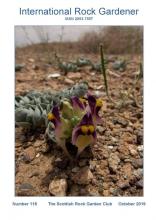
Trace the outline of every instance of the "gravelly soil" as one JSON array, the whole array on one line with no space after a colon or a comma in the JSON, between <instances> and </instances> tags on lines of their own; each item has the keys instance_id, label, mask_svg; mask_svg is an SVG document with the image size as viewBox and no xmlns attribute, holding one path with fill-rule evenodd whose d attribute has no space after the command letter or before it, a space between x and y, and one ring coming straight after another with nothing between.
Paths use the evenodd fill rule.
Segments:
<instances>
[{"instance_id":1,"label":"gravelly soil","mask_svg":"<svg viewBox=\"0 0 156 220\"><path fill-rule=\"evenodd\" d=\"M143 196L143 96L143 83L141 78L134 86L134 81L135 75L139 68L140 56L125 56L129 63L125 72L113 71L111 61L108 65L108 82L110 94L112 98L118 105L108 100L103 88L103 80L102 75L91 70L87 67L82 68L81 71L74 73L68 73L67 76L62 75L56 78L47 78L50 73L60 72L54 67L46 63L46 60L37 53L32 47L16 49L16 63L24 63L25 65L20 71L16 72L16 94L23 94L31 90L37 90L41 91L50 89L59 91L85 79L88 83L90 92L98 94L103 99L105 104L100 113L103 120L103 124L97 127L97 143L91 148L87 147L78 160L70 161L58 146L50 143L46 143L44 137L44 131L37 131L34 133L25 134L21 128L16 127L16 142L15 151L16 165L15 192L16 196L49 196L53 195L60 196ZM129 96L124 103L120 95L120 91L129 91L133 87L133 97ZM99 55L85 55L91 60L98 61ZM112 60L121 56L110 56ZM81 57L78 53L73 57ZM67 55L72 58L72 53Z\"/></svg>"}]
</instances>

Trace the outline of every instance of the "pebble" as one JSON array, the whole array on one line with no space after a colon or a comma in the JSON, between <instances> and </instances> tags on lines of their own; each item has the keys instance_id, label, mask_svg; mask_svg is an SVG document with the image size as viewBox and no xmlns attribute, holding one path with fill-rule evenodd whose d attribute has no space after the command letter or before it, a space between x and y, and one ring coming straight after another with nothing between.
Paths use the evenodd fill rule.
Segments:
<instances>
[{"instance_id":1,"label":"pebble","mask_svg":"<svg viewBox=\"0 0 156 220\"><path fill-rule=\"evenodd\" d=\"M113 137L111 137L111 140L113 143L114 144L118 143L119 140L117 138Z\"/></svg>"},{"instance_id":2,"label":"pebble","mask_svg":"<svg viewBox=\"0 0 156 220\"><path fill-rule=\"evenodd\" d=\"M127 182L122 182L119 184L118 185L119 188L124 190L125 189L129 188L130 186L129 182L125 181Z\"/></svg>"},{"instance_id":3,"label":"pebble","mask_svg":"<svg viewBox=\"0 0 156 220\"><path fill-rule=\"evenodd\" d=\"M56 180L52 180L52 181L49 185L49 191L51 195L56 196L66 196L67 187L67 183L66 179L58 179Z\"/></svg>"},{"instance_id":4,"label":"pebble","mask_svg":"<svg viewBox=\"0 0 156 220\"><path fill-rule=\"evenodd\" d=\"M143 132L141 131L139 131L137 135L137 144L139 145L143 144Z\"/></svg>"},{"instance_id":5,"label":"pebble","mask_svg":"<svg viewBox=\"0 0 156 220\"><path fill-rule=\"evenodd\" d=\"M111 145L107 147L109 148L107 149L113 149L115 147Z\"/></svg>"},{"instance_id":6,"label":"pebble","mask_svg":"<svg viewBox=\"0 0 156 220\"><path fill-rule=\"evenodd\" d=\"M134 149L132 148L134 147L129 146L129 151L132 156L137 156L138 154L136 150Z\"/></svg>"},{"instance_id":7,"label":"pebble","mask_svg":"<svg viewBox=\"0 0 156 220\"><path fill-rule=\"evenodd\" d=\"M114 191L112 193L113 196L120 196L121 198L121 191L123 191L119 188L118 188L114 189Z\"/></svg>"},{"instance_id":8,"label":"pebble","mask_svg":"<svg viewBox=\"0 0 156 220\"><path fill-rule=\"evenodd\" d=\"M40 157L40 153L37 153L36 158Z\"/></svg>"},{"instance_id":9,"label":"pebble","mask_svg":"<svg viewBox=\"0 0 156 220\"><path fill-rule=\"evenodd\" d=\"M72 80L79 79L81 78L81 73L79 72L74 72L76 73L71 72L67 74L68 79L74 79Z\"/></svg>"},{"instance_id":10,"label":"pebble","mask_svg":"<svg viewBox=\"0 0 156 220\"><path fill-rule=\"evenodd\" d=\"M88 166L81 168L72 178L72 179L74 182L74 183L85 185L89 184L93 178L93 175Z\"/></svg>"},{"instance_id":11,"label":"pebble","mask_svg":"<svg viewBox=\"0 0 156 220\"><path fill-rule=\"evenodd\" d=\"M141 168L136 169L138 170L134 170L133 175L139 179L141 179L143 175L143 169Z\"/></svg>"},{"instance_id":12,"label":"pebble","mask_svg":"<svg viewBox=\"0 0 156 220\"><path fill-rule=\"evenodd\" d=\"M128 177L126 178L131 178L132 174L133 167L132 166L130 162L128 163L123 164L122 169L123 175L126 175Z\"/></svg>"},{"instance_id":13,"label":"pebble","mask_svg":"<svg viewBox=\"0 0 156 220\"><path fill-rule=\"evenodd\" d=\"M113 118L113 123L115 124L119 124L123 126L121 127L125 127L123 128L127 127L128 123L128 121L122 118L115 118L114 120Z\"/></svg>"},{"instance_id":14,"label":"pebble","mask_svg":"<svg viewBox=\"0 0 156 220\"><path fill-rule=\"evenodd\" d=\"M99 90L103 89L103 85L101 85L97 87L97 90Z\"/></svg>"},{"instance_id":15,"label":"pebble","mask_svg":"<svg viewBox=\"0 0 156 220\"><path fill-rule=\"evenodd\" d=\"M83 160L79 161L79 166L82 167L87 165L87 160Z\"/></svg>"},{"instance_id":16,"label":"pebble","mask_svg":"<svg viewBox=\"0 0 156 220\"><path fill-rule=\"evenodd\" d=\"M40 173L37 171L32 172L29 176L29 178L31 178L35 176L39 176Z\"/></svg>"},{"instance_id":17,"label":"pebble","mask_svg":"<svg viewBox=\"0 0 156 220\"><path fill-rule=\"evenodd\" d=\"M61 74L59 73L51 73L53 74L49 74L47 77L47 79L53 78L57 78L61 76Z\"/></svg>"},{"instance_id":18,"label":"pebble","mask_svg":"<svg viewBox=\"0 0 156 220\"><path fill-rule=\"evenodd\" d=\"M143 151L143 145L139 145L137 148L138 151L141 152Z\"/></svg>"},{"instance_id":19,"label":"pebble","mask_svg":"<svg viewBox=\"0 0 156 220\"><path fill-rule=\"evenodd\" d=\"M143 180L140 180L135 183L135 184L137 188L143 188Z\"/></svg>"},{"instance_id":20,"label":"pebble","mask_svg":"<svg viewBox=\"0 0 156 220\"><path fill-rule=\"evenodd\" d=\"M26 149L23 154L23 160L26 162L30 162L35 158L36 154L35 149L32 147L30 147Z\"/></svg>"},{"instance_id":21,"label":"pebble","mask_svg":"<svg viewBox=\"0 0 156 220\"><path fill-rule=\"evenodd\" d=\"M105 182L103 184L103 189L106 190L109 188L109 184Z\"/></svg>"},{"instance_id":22,"label":"pebble","mask_svg":"<svg viewBox=\"0 0 156 220\"><path fill-rule=\"evenodd\" d=\"M132 164L134 168L142 168L143 166L143 159L134 159L133 161L132 159Z\"/></svg>"},{"instance_id":23,"label":"pebble","mask_svg":"<svg viewBox=\"0 0 156 220\"><path fill-rule=\"evenodd\" d=\"M77 173L79 171L79 167L74 167L72 170L73 173Z\"/></svg>"},{"instance_id":24,"label":"pebble","mask_svg":"<svg viewBox=\"0 0 156 220\"><path fill-rule=\"evenodd\" d=\"M110 196L109 190L103 190L103 196L107 196L106 197Z\"/></svg>"},{"instance_id":25,"label":"pebble","mask_svg":"<svg viewBox=\"0 0 156 220\"><path fill-rule=\"evenodd\" d=\"M116 153L111 153L109 159L108 158L109 167L110 171L114 173L116 173L118 166L119 162L120 164L120 159Z\"/></svg>"},{"instance_id":26,"label":"pebble","mask_svg":"<svg viewBox=\"0 0 156 220\"><path fill-rule=\"evenodd\" d=\"M26 190L24 191L30 190L34 190L34 188L31 184L27 183L24 183L19 186L19 190Z\"/></svg>"},{"instance_id":27,"label":"pebble","mask_svg":"<svg viewBox=\"0 0 156 220\"><path fill-rule=\"evenodd\" d=\"M66 78L65 78L64 82L70 85L74 84L74 81L70 79Z\"/></svg>"},{"instance_id":28,"label":"pebble","mask_svg":"<svg viewBox=\"0 0 156 220\"><path fill-rule=\"evenodd\" d=\"M97 131L101 134L103 134L106 129L105 127L101 126L97 126Z\"/></svg>"},{"instance_id":29,"label":"pebble","mask_svg":"<svg viewBox=\"0 0 156 220\"><path fill-rule=\"evenodd\" d=\"M92 76L93 76L97 73L93 72L88 73Z\"/></svg>"},{"instance_id":30,"label":"pebble","mask_svg":"<svg viewBox=\"0 0 156 220\"><path fill-rule=\"evenodd\" d=\"M96 167L96 163L98 162L95 161L90 161L90 166L89 167L91 171L94 171Z\"/></svg>"},{"instance_id":31,"label":"pebble","mask_svg":"<svg viewBox=\"0 0 156 220\"><path fill-rule=\"evenodd\" d=\"M29 58L28 61L32 63L36 62L35 61L33 58Z\"/></svg>"}]
</instances>

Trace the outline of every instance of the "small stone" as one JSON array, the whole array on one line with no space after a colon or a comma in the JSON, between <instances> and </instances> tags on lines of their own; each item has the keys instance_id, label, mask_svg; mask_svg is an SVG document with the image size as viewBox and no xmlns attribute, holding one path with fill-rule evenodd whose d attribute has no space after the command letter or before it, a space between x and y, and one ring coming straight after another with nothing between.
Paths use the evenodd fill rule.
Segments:
<instances>
[{"instance_id":1,"label":"small stone","mask_svg":"<svg viewBox=\"0 0 156 220\"><path fill-rule=\"evenodd\" d=\"M108 149L112 150L114 148L115 147L111 145L107 147L109 148Z\"/></svg>"},{"instance_id":2,"label":"small stone","mask_svg":"<svg viewBox=\"0 0 156 220\"><path fill-rule=\"evenodd\" d=\"M47 79L53 78L57 78L61 76L61 74L59 73L51 73L53 74L49 74L47 77Z\"/></svg>"},{"instance_id":3,"label":"small stone","mask_svg":"<svg viewBox=\"0 0 156 220\"><path fill-rule=\"evenodd\" d=\"M105 190L109 189L109 184L105 182L103 184L103 189Z\"/></svg>"},{"instance_id":4,"label":"small stone","mask_svg":"<svg viewBox=\"0 0 156 220\"><path fill-rule=\"evenodd\" d=\"M125 189L129 188L130 186L129 182L125 181L127 182L120 182L118 185L119 188L124 190Z\"/></svg>"},{"instance_id":5,"label":"small stone","mask_svg":"<svg viewBox=\"0 0 156 220\"><path fill-rule=\"evenodd\" d=\"M89 185L85 188L87 188L87 191L86 196L95 196L93 197L97 196L96 197L99 196L100 196L98 189L91 185Z\"/></svg>"},{"instance_id":6,"label":"small stone","mask_svg":"<svg viewBox=\"0 0 156 220\"><path fill-rule=\"evenodd\" d=\"M74 167L72 170L73 173L77 173L79 171L79 167Z\"/></svg>"},{"instance_id":7,"label":"small stone","mask_svg":"<svg viewBox=\"0 0 156 220\"><path fill-rule=\"evenodd\" d=\"M66 78L65 78L64 82L70 85L74 84L74 81L70 79Z\"/></svg>"},{"instance_id":8,"label":"small stone","mask_svg":"<svg viewBox=\"0 0 156 220\"><path fill-rule=\"evenodd\" d=\"M19 190L23 190L27 191L30 190L34 190L34 188L31 184L27 183L24 183L19 186Z\"/></svg>"},{"instance_id":9,"label":"small stone","mask_svg":"<svg viewBox=\"0 0 156 220\"><path fill-rule=\"evenodd\" d=\"M118 142L118 139L114 137L111 137L111 143L112 141L114 145L115 144Z\"/></svg>"},{"instance_id":10,"label":"small stone","mask_svg":"<svg viewBox=\"0 0 156 220\"><path fill-rule=\"evenodd\" d=\"M113 123L115 124L119 124L123 126L121 127L125 127L123 128L127 127L128 123L128 121L122 118L115 118L114 120L113 118Z\"/></svg>"},{"instance_id":11,"label":"small stone","mask_svg":"<svg viewBox=\"0 0 156 220\"><path fill-rule=\"evenodd\" d=\"M51 195L56 196L66 196L67 187L67 183L66 179L60 179L56 180L53 180L49 185L49 191Z\"/></svg>"},{"instance_id":12,"label":"small stone","mask_svg":"<svg viewBox=\"0 0 156 220\"><path fill-rule=\"evenodd\" d=\"M143 150L143 145L141 145L137 147L137 150L140 152L144 151Z\"/></svg>"},{"instance_id":13,"label":"small stone","mask_svg":"<svg viewBox=\"0 0 156 220\"><path fill-rule=\"evenodd\" d=\"M97 90L99 90L103 89L103 85L101 85L97 87Z\"/></svg>"},{"instance_id":14,"label":"small stone","mask_svg":"<svg viewBox=\"0 0 156 220\"><path fill-rule=\"evenodd\" d=\"M94 72L90 72L90 75L93 76L97 73Z\"/></svg>"},{"instance_id":15,"label":"small stone","mask_svg":"<svg viewBox=\"0 0 156 220\"><path fill-rule=\"evenodd\" d=\"M36 154L35 149L32 147L27 148L24 152L23 156L23 160L26 162L30 162L35 158Z\"/></svg>"},{"instance_id":16,"label":"small stone","mask_svg":"<svg viewBox=\"0 0 156 220\"><path fill-rule=\"evenodd\" d=\"M139 145L143 144L143 132L141 131L139 131L137 135L137 144Z\"/></svg>"},{"instance_id":17,"label":"small stone","mask_svg":"<svg viewBox=\"0 0 156 220\"><path fill-rule=\"evenodd\" d=\"M87 160L84 159L84 160L79 161L79 166L82 167L87 165Z\"/></svg>"},{"instance_id":18,"label":"small stone","mask_svg":"<svg viewBox=\"0 0 156 220\"><path fill-rule=\"evenodd\" d=\"M109 190L103 190L103 196L107 196L106 197L110 196Z\"/></svg>"},{"instance_id":19,"label":"small stone","mask_svg":"<svg viewBox=\"0 0 156 220\"><path fill-rule=\"evenodd\" d=\"M32 63L36 62L35 61L34 59L30 58L27 60Z\"/></svg>"},{"instance_id":20,"label":"small stone","mask_svg":"<svg viewBox=\"0 0 156 220\"><path fill-rule=\"evenodd\" d=\"M143 188L143 180L140 180L135 183L135 184L137 188Z\"/></svg>"},{"instance_id":21,"label":"small stone","mask_svg":"<svg viewBox=\"0 0 156 220\"><path fill-rule=\"evenodd\" d=\"M85 185L89 184L93 178L93 174L92 173L88 167L88 166L81 168L72 178L72 179L74 182L74 183Z\"/></svg>"},{"instance_id":22,"label":"small stone","mask_svg":"<svg viewBox=\"0 0 156 220\"><path fill-rule=\"evenodd\" d=\"M40 173L37 171L32 172L29 176L29 178L31 178L35 176L39 176Z\"/></svg>"},{"instance_id":23,"label":"small stone","mask_svg":"<svg viewBox=\"0 0 156 220\"><path fill-rule=\"evenodd\" d=\"M72 79L73 80L82 78L81 77L81 73L79 72L74 72L76 73L71 72L67 74L68 79Z\"/></svg>"},{"instance_id":24,"label":"small stone","mask_svg":"<svg viewBox=\"0 0 156 220\"><path fill-rule=\"evenodd\" d=\"M128 158L126 158L125 157L124 162L128 163L126 162L131 162L132 160Z\"/></svg>"},{"instance_id":25,"label":"small stone","mask_svg":"<svg viewBox=\"0 0 156 220\"><path fill-rule=\"evenodd\" d=\"M142 168L143 166L143 159L134 159L132 162L133 167L136 168Z\"/></svg>"},{"instance_id":26,"label":"small stone","mask_svg":"<svg viewBox=\"0 0 156 220\"><path fill-rule=\"evenodd\" d=\"M120 164L120 159L116 153L111 153L109 159L108 158L109 167L110 171L114 173L116 173L118 166L119 162Z\"/></svg>"},{"instance_id":27,"label":"small stone","mask_svg":"<svg viewBox=\"0 0 156 220\"><path fill-rule=\"evenodd\" d=\"M133 156L137 156L139 154L137 152L133 147L129 146L129 150L131 155Z\"/></svg>"},{"instance_id":28,"label":"small stone","mask_svg":"<svg viewBox=\"0 0 156 220\"><path fill-rule=\"evenodd\" d=\"M131 178L132 174L133 167L132 167L131 163L126 163L124 164L123 164L122 168L123 176L125 176L126 174L127 178Z\"/></svg>"},{"instance_id":29,"label":"small stone","mask_svg":"<svg viewBox=\"0 0 156 220\"><path fill-rule=\"evenodd\" d=\"M112 191L113 196L121 196L121 191L123 191L119 188L117 188Z\"/></svg>"},{"instance_id":30,"label":"small stone","mask_svg":"<svg viewBox=\"0 0 156 220\"><path fill-rule=\"evenodd\" d=\"M133 174L137 179L141 179L143 175L143 169L141 168L136 169L138 170L134 170Z\"/></svg>"},{"instance_id":31,"label":"small stone","mask_svg":"<svg viewBox=\"0 0 156 220\"><path fill-rule=\"evenodd\" d=\"M95 161L90 161L90 166L89 167L91 171L94 171L96 167L96 163L98 162Z\"/></svg>"},{"instance_id":32,"label":"small stone","mask_svg":"<svg viewBox=\"0 0 156 220\"><path fill-rule=\"evenodd\" d=\"M36 158L40 157L40 153L37 153Z\"/></svg>"},{"instance_id":33,"label":"small stone","mask_svg":"<svg viewBox=\"0 0 156 220\"><path fill-rule=\"evenodd\" d=\"M102 126L97 126L97 131L101 134L103 134L105 132L106 128Z\"/></svg>"}]
</instances>

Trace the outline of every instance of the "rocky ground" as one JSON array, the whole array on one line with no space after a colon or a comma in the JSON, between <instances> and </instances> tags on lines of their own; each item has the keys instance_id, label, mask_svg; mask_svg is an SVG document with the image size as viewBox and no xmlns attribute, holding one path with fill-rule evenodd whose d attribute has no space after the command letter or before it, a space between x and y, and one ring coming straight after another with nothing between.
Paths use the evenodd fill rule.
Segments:
<instances>
[{"instance_id":1,"label":"rocky ground","mask_svg":"<svg viewBox=\"0 0 156 220\"><path fill-rule=\"evenodd\" d=\"M89 91L100 96L105 103L100 113L104 122L97 127L97 143L91 148L87 147L77 160L70 161L64 154L59 146L45 142L43 130L38 132L25 134L21 128L16 127L16 142L15 153L16 165L15 192L16 196L143 196L143 96L143 80L139 79L135 84L135 78L139 69L140 56L125 56L128 62L126 70L122 72L112 69L112 61L107 65L108 71L108 81L109 89L113 102L109 100L104 92L103 79L101 74L86 67L75 73L69 72L66 76L60 73L56 66L49 64L43 54L32 47L22 48L16 50L16 63L20 64L24 64L22 68L16 72L16 94L23 94L31 90L36 90L41 91L50 89L58 91L68 87L73 86L76 82L87 81L89 85ZM90 54L85 56L94 61L100 60L98 55L92 55ZM80 57L80 54L73 54L68 53L68 58ZM113 60L117 59L121 56L108 56Z\"/></svg>"}]
</instances>

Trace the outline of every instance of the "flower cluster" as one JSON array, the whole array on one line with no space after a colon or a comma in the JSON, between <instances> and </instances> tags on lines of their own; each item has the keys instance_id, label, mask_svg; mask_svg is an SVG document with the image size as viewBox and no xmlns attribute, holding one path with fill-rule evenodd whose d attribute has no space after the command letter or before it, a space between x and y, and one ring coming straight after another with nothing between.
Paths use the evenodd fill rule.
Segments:
<instances>
[{"instance_id":1,"label":"flower cluster","mask_svg":"<svg viewBox=\"0 0 156 220\"><path fill-rule=\"evenodd\" d=\"M75 96L73 97L69 100L63 100L60 106L54 106L51 111L51 112L48 113L48 120L53 123L54 127L54 131L57 144L69 155L66 146L67 141L72 143L72 145L75 145L78 149L77 155L79 155L87 146L92 145L95 143L96 139L96 125L100 123L101 123L101 119L99 115L99 110L101 109L102 105L102 100L98 98L97 100L94 96L88 94L87 97L79 98Z\"/></svg>"}]
</instances>

